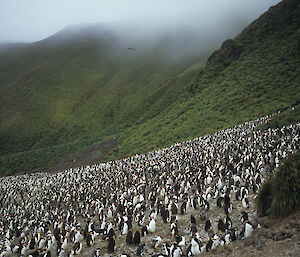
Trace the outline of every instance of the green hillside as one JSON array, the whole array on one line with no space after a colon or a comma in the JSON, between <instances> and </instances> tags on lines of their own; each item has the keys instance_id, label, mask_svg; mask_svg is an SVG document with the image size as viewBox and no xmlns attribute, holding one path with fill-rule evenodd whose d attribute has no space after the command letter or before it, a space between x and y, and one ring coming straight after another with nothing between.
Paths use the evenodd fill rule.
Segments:
<instances>
[{"instance_id":1,"label":"green hillside","mask_svg":"<svg viewBox=\"0 0 300 257\"><path fill-rule=\"evenodd\" d=\"M159 113L177 100L183 86L189 82L203 64L204 56L208 54L203 50L195 55L189 54L191 44L185 43L185 38L175 39L171 35L169 40L162 38L154 42L144 42L140 39L134 43L135 51L127 49L133 42L124 43L117 33L99 25L92 28L68 28L43 41L32 44L12 45L0 55L0 144L0 168L1 172L9 173L43 167L55 162L56 158L64 154L79 150L96 143L100 143L108 140L134 124L140 124ZM177 55L166 54L166 49L170 50L178 51ZM177 50L177 44L183 44L187 47Z\"/></svg>"},{"instance_id":2,"label":"green hillside","mask_svg":"<svg viewBox=\"0 0 300 257\"><path fill-rule=\"evenodd\" d=\"M272 8L249 26L234 39L226 40L220 49L214 52L208 59L206 66L202 63L207 53L200 48L198 53L192 55L186 40L182 39L179 43L169 39L160 40L152 44L144 42L131 42L126 45L110 30L101 29L96 33L87 31L85 35L70 29L61 32L46 40L32 44L11 47L0 54L0 170L2 174L27 171L54 164L57 158L68 153L75 153L67 158L75 158L81 154L76 152L102 142L117 141L118 146L106 154L107 159L119 158L155 149L238 124L244 121L268 114L298 103L300 98L300 13L299 0L286 0ZM175 55L166 55L166 48L168 52L183 51ZM127 47L136 47L137 51L123 50Z\"/></svg>"},{"instance_id":3,"label":"green hillside","mask_svg":"<svg viewBox=\"0 0 300 257\"><path fill-rule=\"evenodd\" d=\"M140 125L134 126L120 136L121 145L111 156L117 158L136 153L140 153L209 133L236 125L242 122L266 115L299 103L300 97L300 7L299 1L289 0L282 2L268 11L244 30L236 38L225 41L220 49L216 51L209 57L205 69L201 70L184 89L178 101L152 119Z\"/></svg>"}]
</instances>

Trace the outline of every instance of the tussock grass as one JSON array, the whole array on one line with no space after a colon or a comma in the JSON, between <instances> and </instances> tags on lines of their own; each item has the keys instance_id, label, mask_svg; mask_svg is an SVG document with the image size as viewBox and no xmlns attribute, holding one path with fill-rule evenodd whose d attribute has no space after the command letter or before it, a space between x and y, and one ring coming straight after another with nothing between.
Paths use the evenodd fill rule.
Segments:
<instances>
[{"instance_id":1,"label":"tussock grass","mask_svg":"<svg viewBox=\"0 0 300 257\"><path fill-rule=\"evenodd\" d=\"M288 157L275 173L275 174L266 181L263 185L259 192L257 199L257 207L259 212L263 215L270 215L276 217L283 217L287 216L297 209L300 205L300 152L298 152Z\"/></svg>"}]
</instances>

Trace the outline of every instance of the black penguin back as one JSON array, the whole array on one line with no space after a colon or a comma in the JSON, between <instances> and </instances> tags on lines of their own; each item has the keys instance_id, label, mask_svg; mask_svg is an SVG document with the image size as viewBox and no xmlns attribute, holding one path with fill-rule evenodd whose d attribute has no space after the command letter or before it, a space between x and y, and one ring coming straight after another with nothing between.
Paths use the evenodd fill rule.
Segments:
<instances>
[{"instance_id":1,"label":"black penguin back","mask_svg":"<svg viewBox=\"0 0 300 257\"><path fill-rule=\"evenodd\" d=\"M113 236L114 237L109 237L108 246L108 253L113 253L114 252L115 244L115 237Z\"/></svg>"},{"instance_id":2,"label":"black penguin back","mask_svg":"<svg viewBox=\"0 0 300 257\"><path fill-rule=\"evenodd\" d=\"M133 243L133 237L132 232L133 231L129 230L126 236L126 244L128 245L132 245Z\"/></svg>"},{"instance_id":3,"label":"black penguin back","mask_svg":"<svg viewBox=\"0 0 300 257\"><path fill-rule=\"evenodd\" d=\"M205 231L208 231L211 227L211 221L208 219L205 224Z\"/></svg>"},{"instance_id":4,"label":"black penguin back","mask_svg":"<svg viewBox=\"0 0 300 257\"><path fill-rule=\"evenodd\" d=\"M141 240L141 235L139 231L136 231L133 239L133 244L137 246L140 244Z\"/></svg>"}]
</instances>

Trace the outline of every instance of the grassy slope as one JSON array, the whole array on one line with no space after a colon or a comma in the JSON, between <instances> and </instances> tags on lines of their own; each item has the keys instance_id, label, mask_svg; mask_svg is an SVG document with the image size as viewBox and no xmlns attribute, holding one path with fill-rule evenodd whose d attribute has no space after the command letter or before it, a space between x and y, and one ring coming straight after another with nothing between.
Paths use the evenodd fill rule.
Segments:
<instances>
[{"instance_id":1,"label":"grassy slope","mask_svg":"<svg viewBox=\"0 0 300 257\"><path fill-rule=\"evenodd\" d=\"M215 53L208 63L204 71L201 71L185 89L182 101L175 103L159 115L143 124L134 127L122 134L120 147L115 151L110 153L112 159L125 156L131 154L144 152L174 143L235 125L244 121L275 112L298 102L300 98L300 57L299 29L300 11L297 1L286 1L274 7L243 31L234 41L237 47L244 49L238 59L224 65L223 59L231 59L229 54L226 58L227 49L225 47Z\"/></svg>"},{"instance_id":2,"label":"grassy slope","mask_svg":"<svg viewBox=\"0 0 300 257\"><path fill-rule=\"evenodd\" d=\"M0 120L9 120L1 129L2 143L5 147L1 152L11 154L0 157L0 166L3 172L10 172L22 169L26 170L47 165L60 155L87 147L91 144L105 140L111 135L118 135L119 147L106 155L108 159L118 158L159 148L184 140L235 125L244 121L268 114L296 103L300 98L299 82L300 76L299 9L297 0L288 0L274 7L243 31L236 39L225 42L220 50L216 51L209 59L204 69L197 60L167 60L157 48L147 55L126 56L121 61L113 54L104 59L103 54L89 42L80 42L72 47L66 44L64 49L60 44L59 51L49 48L40 52L36 61L27 72L21 76L15 85L20 88L18 98L13 87L6 86L5 98L1 99L0 103L6 102L0 107L14 103L9 112L1 112ZM18 77L21 69L17 67L10 78ZM24 132L17 130L19 123L23 125ZM0 65L0 71L9 69ZM28 151L16 153L16 149ZM101 48L109 47L104 42ZM42 110L44 119L39 118ZM27 92L27 84L32 91ZM22 98L27 93L29 98ZM24 140L24 133L29 135ZM115 48L121 49L116 43Z\"/></svg>"},{"instance_id":3,"label":"grassy slope","mask_svg":"<svg viewBox=\"0 0 300 257\"><path fill-rule=\"evenodd\" d=\"M272 118L272 120L265 124L261 126L257 127L257 130L265 130L269 128L275 129L276 128L281 128L288 125L293 124L300 121L300 106L298 105L296 106L286 110L284 110L276 115L276 116Z\"/></svg>"},{"instance_id":4,"label":"grassy slope","mask_svg":"<svg viewBox=\"0 0 300 257\"><path fill-rule=\"evenodd\" d=\"M295 211L296 211L300 204L300 152L296 152L288 157L280 166L270 178L264 183L259 192L257 200L257 206L260 214L265 215L270 215L276 217L282 217L291 215Z\"/></svg>"},{"instance_id":5,"label":"grassy slope","mask_svg":"<svg viewBox=\"0 0 300 257\"><path fill-rule=\"evenodd\" d=\"M51 43L47 40L23 47L13 49L0 56L0 106L1 110L0 117L1 124L0 129L0 171L10 173L20 170L30 170L34 168L42 167L54 162L56 158L64 154L84 148L94 143L98 143L110 139L110 135L114 135L134 124L141 123L157 114L176 100L184 84L188 83L201 65L199 57L166 58L162 52L163 45L159 43L154 49L140 48L135 52L123 51L118 39L114 39L114 34L108 33L105 37L101 36L88 35L85 40L72 35L68 38L63 38L61 42L57 43L57 35L52 39L56 44Z\"/></svg>"}]
</instances>

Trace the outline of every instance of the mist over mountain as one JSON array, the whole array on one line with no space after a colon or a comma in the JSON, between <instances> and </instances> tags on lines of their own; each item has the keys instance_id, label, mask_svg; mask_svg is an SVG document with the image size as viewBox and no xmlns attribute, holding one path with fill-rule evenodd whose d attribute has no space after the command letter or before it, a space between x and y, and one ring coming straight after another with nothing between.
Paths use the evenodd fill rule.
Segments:
<instances>
[{"instance_id":1,"label":"mist over mountain","mask_svg":"<svg viewBox=\"0 0 300 257\"><path fill-rule=\"evenodd\" d=\"M229 20L220 20L207 16L203 17L203 23L198 20L188 26L180 19L172 27L170 21L161 23L156 20L135 24L130 20L123 22L94 23L69 26L47 38L33 43L4 44L0 50L0 172L10 174L48 167L57 163L57 159L61 158L63 165L52 169L58 169L119 158L160 148L177 142L239 124L244 121L274 112L295 104L300 97L298 88L299 82L299 3L295 0L286 0L268 10L237 35L247 21L245 17L237 15L229 16Z\"/></svg>"},{"instance_id":2,"label":"mist over mountain","mask_svg":"<svg viewBox=\"0 0 300 257\"><path fill-rule=\"evenodd\" d=\"M0 1L0 42L6 41L15 42L32 42L41 40L72 24L96 23L100 22L110 24L125 24L125 27L129 27L131 31L148 34L152 36L159 30L168 30L171 28L177 28L190 29L200 36L204 36L208 33L219 34L226 37L231 37L241 29L255 19L264 12L271 6L279 2L279 0L246 0L242 1L230 0L215 1L199 0L191 0L187 2L180 0L156 0L148 1L130 0L126 1L120 0L105 0L97 1L93 0L79 1L66 0L64 1L55 0L42 2L38 0L23 1L11 0L11 1ZM235 33L230 35L226 34L229 31Z\"/></svg>"}]
</instances>

